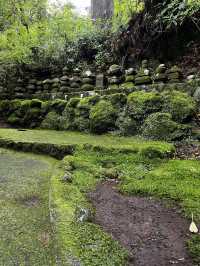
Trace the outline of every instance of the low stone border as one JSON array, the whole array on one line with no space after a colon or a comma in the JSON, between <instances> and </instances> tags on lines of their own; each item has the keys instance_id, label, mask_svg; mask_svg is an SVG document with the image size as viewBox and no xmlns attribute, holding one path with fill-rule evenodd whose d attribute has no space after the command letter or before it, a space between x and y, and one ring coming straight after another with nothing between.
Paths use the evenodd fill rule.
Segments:
<instances>
[{"instance_id":1,"label":"low stone border","mask_svg":"<svg viewBox=\"0 0 200 266\"><path fill-rule=\"evenodd\" d=\"M5 148L12 149L17 151L28 152L32 152L36 154L41 154L48 155L60 160L64 158L64 156L73 154L76 148L76 145L59 145L47 143L42 143L20 142L16 142L12 140L6 139L0 139L0 147Z\"/></svg>"}]
</instances>

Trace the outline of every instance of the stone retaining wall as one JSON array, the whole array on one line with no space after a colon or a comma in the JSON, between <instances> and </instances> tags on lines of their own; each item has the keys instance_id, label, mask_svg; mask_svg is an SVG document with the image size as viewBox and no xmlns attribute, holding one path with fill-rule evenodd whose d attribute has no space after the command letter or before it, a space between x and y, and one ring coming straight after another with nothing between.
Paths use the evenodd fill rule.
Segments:
<instances>
[{"instance_id":1,"label":"stone retaining wall","mask_svg":"<svg viewBox=\"0 0 200 266\"><path fill-rule=\"evenodd\" d=\"M67 67L63 68L62 73L59 75L52 76L49 78L43 79L39 77L34 77L23 79L19 77L14 81L9 80L5 81L5 77L0 77L1 86L0 87L0 99L34 99L34 98L43 100L68 99L74 97L80 97L82 98L87 96L102 95L107 95L122 92L127 94L138 89L153 90L155 89L159 91L172 87L176 89L179 89L190 92L192 87L196 87L200 86L200 80L195 73L191 73L188 77L183 77L181 69L177 66L174 66L169 69L163 64L158 66L155 70L149 70L148 61L144 60L140 69L136 71L133 67L126 70L122 71L119 65L112 65L106 73L94 73L90 70L82 70L78 68L74 69L72 74L70 75Z\"/></svg>"}]
</instances>

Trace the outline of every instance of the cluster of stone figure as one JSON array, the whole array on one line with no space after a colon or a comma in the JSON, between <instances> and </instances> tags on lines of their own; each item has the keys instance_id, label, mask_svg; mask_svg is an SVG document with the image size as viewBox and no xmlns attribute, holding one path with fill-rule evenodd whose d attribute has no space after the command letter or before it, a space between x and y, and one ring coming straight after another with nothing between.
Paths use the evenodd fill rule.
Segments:
<instances>
[{"instance_id":1,"label":"cluster of stone figure","mask_svg":"<svg viewBox=\"0 0 200 266\"><path fill-rule=\"evenodd\" d=\"M106 73L95 73L90 70L82 70L76 67L70 75L68 67L64 67L60 76L46 79L44 80L40 80L33 78L26 80L18 79L13 91L9 91L9 95L6 95L6 98L9 97L22 99L35 98L46 100L59 98L62 99L67 99L71 97L79 97L90 96L96 94L106 94L104 91L122 89L132 89L136 86L138 86L159 83L181 83L183 80L183 75L181 69L176 65L168 69L164 64L158 66L155 71L149 68L147 60L143 60L140 68L137 72L135 68L131 68L124 70L118 65L111 65ZM194 79L196 75L189 75L187 79ZM0 99L2 94L0 90Z\"/></svg>"}]
</instances>

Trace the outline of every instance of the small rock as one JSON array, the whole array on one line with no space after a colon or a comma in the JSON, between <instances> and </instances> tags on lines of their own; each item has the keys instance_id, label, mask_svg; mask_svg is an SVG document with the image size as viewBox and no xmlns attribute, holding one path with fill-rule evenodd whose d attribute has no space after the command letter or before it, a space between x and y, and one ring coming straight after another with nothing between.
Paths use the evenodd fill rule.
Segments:
<instances>
[{"instance_id":1,"label":"small rock","mask_svg":"<svg viewBox=\"0 0 200 266\"><path fill-rule=\"evenodd\" d=\"M84 222L91 222L92 220L92 213L90 209L85 208L77 207L75 213L76 221L79 222L83 223Z\"/></svg>"},{"instance_id":2,"label":"small rock","mask_svg":"<svg viewBox=\"0 0 200 266\"><path fill-rule=\"evenodd\" d=\"M61 178L62 182L72 183L73 179L73 177L71 173L70 172L66 172L64 176Z\"/></svg>"}]
</instances>

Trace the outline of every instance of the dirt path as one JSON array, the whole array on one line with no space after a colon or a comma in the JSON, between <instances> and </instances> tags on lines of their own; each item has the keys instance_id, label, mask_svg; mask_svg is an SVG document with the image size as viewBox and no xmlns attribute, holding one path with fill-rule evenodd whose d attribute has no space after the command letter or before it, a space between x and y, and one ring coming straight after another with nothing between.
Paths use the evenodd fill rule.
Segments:
<instances>
[{"instance_id":1,"label":"dirt path","mask_svg":"<svg viewBox=\"0 0 200 266\"><path fill-rule=\"evenodd\" d=\"M169 209L163 206L163 204L150 198L132 197L123 196L118 192L114 183L107 182L97 186L96 191L89 193L89 197L91 201L96 209L95 222L103 227L105 231L109 233L117 240L130 252L130 260L128 265L141 266L169 266L171 265L192 266L193 264L187 253L185 245L188 231L189 223L178 214L176 209Z\"/></svg>"}]
</instances>

